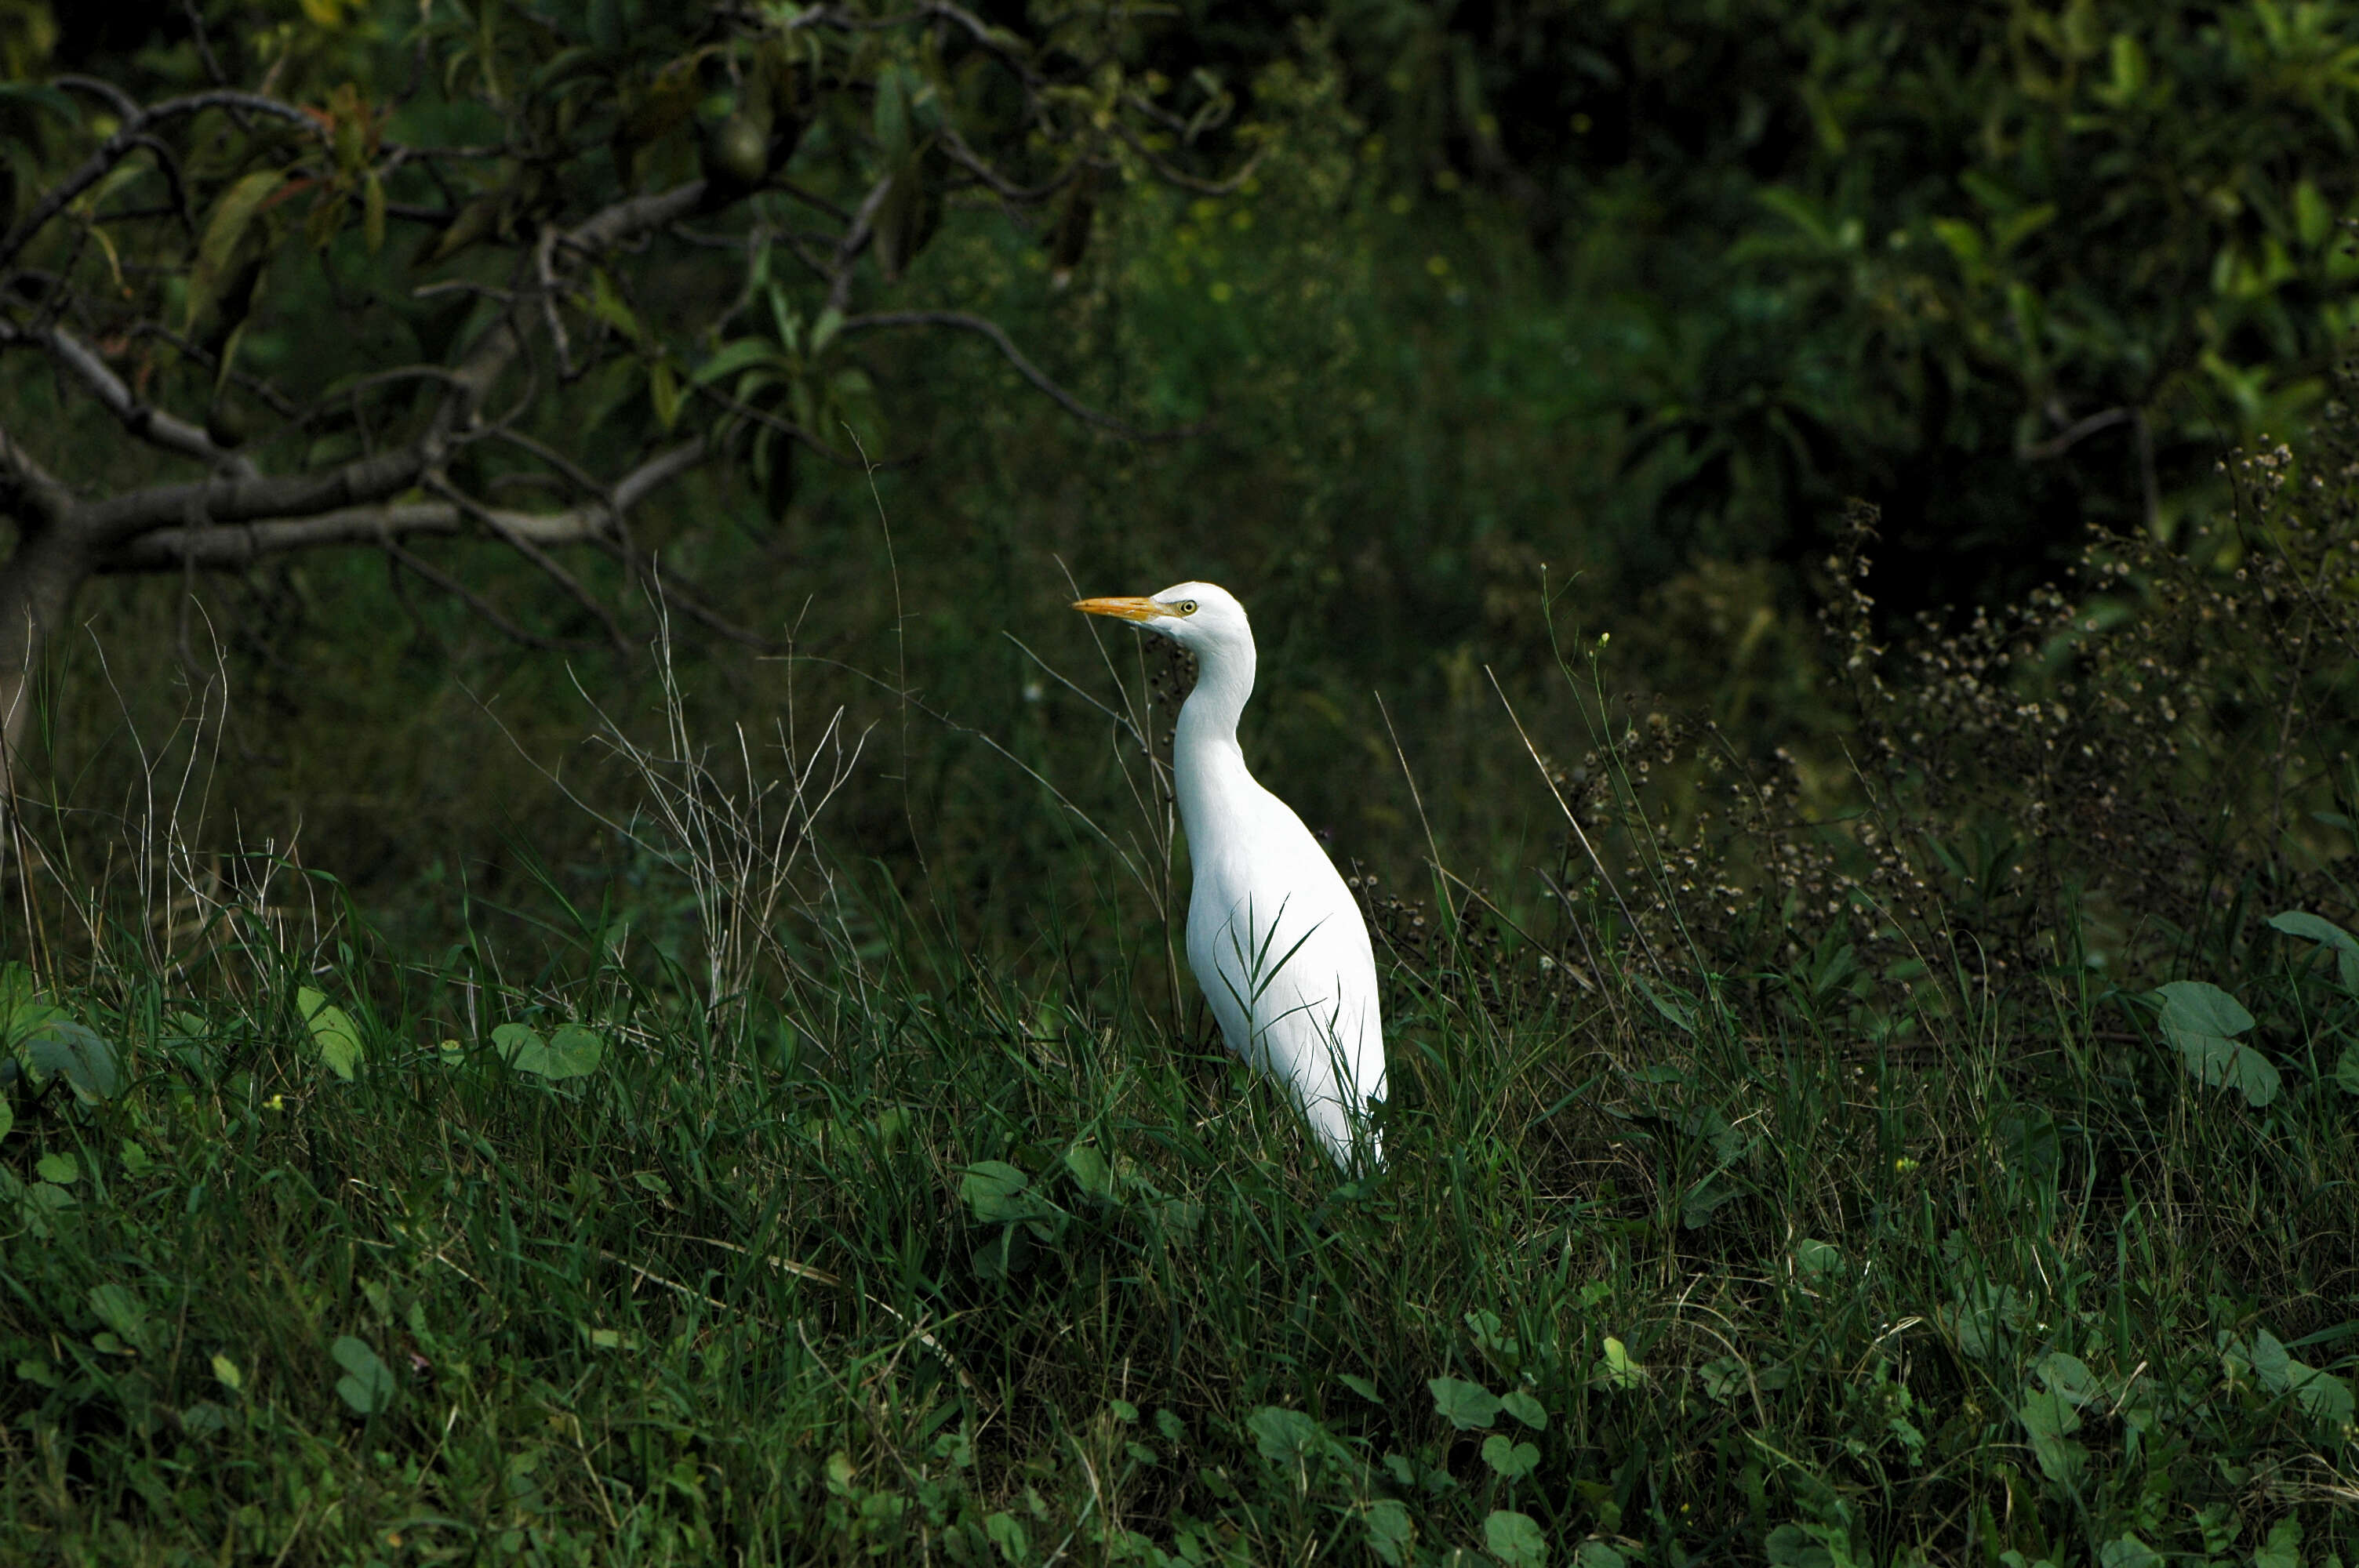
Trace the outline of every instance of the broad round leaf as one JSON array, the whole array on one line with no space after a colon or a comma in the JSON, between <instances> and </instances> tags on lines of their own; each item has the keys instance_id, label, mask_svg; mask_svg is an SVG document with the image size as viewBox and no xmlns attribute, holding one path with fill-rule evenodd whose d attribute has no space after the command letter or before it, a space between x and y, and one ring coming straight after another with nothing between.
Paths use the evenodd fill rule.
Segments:
<instances>
[{"instance_id":1,"label":"broad round leaf","mask_svg":"<svg viewBox=\"0 0 2359 1568\"><path fill-rule=\"evenodd\" d=\"M1548 1557L1547 1541L1537 1522L1528 1516L1516 1511L1502 1509L1490 1512L1484 1523L1484 1548L1506 1568L1543 1568Z\"/></svg>"},{"instance_id":2,"label":"broad round leaf","mask_svg":"<svg viewBox=\"0 0 2359 1568\"><path fill-rule=\"evenodd\" d=\"M1536 1445L1529 1443L1517 1443L1506 1435L1494 1434L1484 1441L1481 1452L1485 1464L1505 1479L1516 1480L1528 1475L1538 1465L1539 1453Z\"/></svg>"},{"instance_id":3,"label":"broad round leaf","mask_svg":"<svg viewBox=\"0 0 2359 1568\"><path fill-rule=\"evenodd\" d=\"M344 1011L330 1003L323 992L308 987L298 989L298 1007L310 1031L311 1039L322 1063L341 1078L351 1082L363 1052L359 1032Z\"/></svg>"},{"instance_id":4,"label":"broad round leaf","mask_svg":"<svg viewBox=\"0 0 2359 1568\"><path fill-rule=\"evenodd\" d=\"M2254 1017L2227 992L2207 981L2172 981L2158 989L2162 1003L2159 1023L2166 1039L2180 1054L2187 1071L2209 1087L2237 1088L2254 1108L2265 1108L2277 1098L2282 1082L2273 1064L2233 1037L2253 1027Z\"/></svg>"},{"instance_id":5,"label":"broad round leaf","mask_svg":"<svg viewBox=\"0 0 2359 1568\"><path fill-rule=\"evenodd\" d=\"M15 1040L15 1054L38 1089L59 1076L64 1078L77 1098L88 1104L111 1099L121 1092L123 1080L117 1050L114 1044L57 1008L38 1002L19 1006L7 1032Z\"/></svg>"},{"instance_id":6,"label":"broad round leaf","mask_svg":"<svg viewBox=\"0 0 2359 1568\"><path fill-rule=\"evenodd\" d=\"M335 1384L338 1394L355 1413L364 1416L376 1414L390 1407L397 1387L393 1373L368 1344L352 1336L338 1337L332 1348L332 1358L347 1373Z\"/></svg>"},{"instance_id":7,"label":"broad round leaf","mask_svg":"<svg viewBox=\"0 0 2359 1568\"><path fill-rule=\"evenodd\" d=\"M1428 1387L1435 1400L1436 1411L1462 1432L1485 1429L1495 1421L1503 1408L1502 1401L1481 1385L1452 1378L1444 1377L1429 1379Z\"/></svg>"},{"instance_id":8,"label":"broad round leaf","mask_svg":"<svg viewBox=\"0 0 2359 1568\"><path fill-rule=\"evenodd\" d=\"M2273 915L2268 924L2280 932L2311 941L2334 953L2339 980L2345 989L2359 992L2359 938L2321 917L2305 912L2290 911Z\"/></svg>"},{"instance_id":9,"label":"broad round leaf","mask_svg":"<svg viewBox=\"0 0 2359 1568\"><path fill-rule=\"evenodd\" d=\"M1335 1442L1314 1418L1303 1411L1276 1407L1262 1407L1247 1417L1246 1427L1254 1433L1260 1454L1271 1463L1289 1467L1332 1450Z\"/></svg>"}]
</instances>

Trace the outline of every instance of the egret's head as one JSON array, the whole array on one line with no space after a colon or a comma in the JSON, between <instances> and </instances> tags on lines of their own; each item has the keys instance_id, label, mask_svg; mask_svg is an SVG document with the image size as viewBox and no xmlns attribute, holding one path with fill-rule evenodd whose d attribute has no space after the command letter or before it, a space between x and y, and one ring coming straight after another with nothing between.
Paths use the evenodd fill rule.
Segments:
<instances>
[{"instance_id":1,"label":"egret's head","mask_svg":"<svg viewBox=\"0 0 2359 1568\"><path fill-rule=\"evenodd\" d=\"M1100 598L1077 601L1073 607L1084 612L1121 619L1168 637L1200 654L1235 647L1249 653L1254 643L1245 608L1226 589L1205 582L1186 582L1143 598Z\"/></svg>"}]
</instances>

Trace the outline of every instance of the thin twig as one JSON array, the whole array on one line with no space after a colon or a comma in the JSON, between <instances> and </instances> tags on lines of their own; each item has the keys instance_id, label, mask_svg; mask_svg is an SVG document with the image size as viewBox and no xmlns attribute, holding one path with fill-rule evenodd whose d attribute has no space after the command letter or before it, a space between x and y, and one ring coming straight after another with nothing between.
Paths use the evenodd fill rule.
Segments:
<instances>
[{"instance_id":1,"label":"thin twig","mask_svg":"<svg viewBox=\"0 0 2359 1568\"><path fill-rule=\"evenodd\" d=\"M1650 942L1577 817L1561 793L1543 759L1526 730L1487 663L1484 671L1550 793L1600 877L1619 907L1631 932L1636 937L1657 976L1668 987L1670 983Z\"/></svg>"}]
</instances>

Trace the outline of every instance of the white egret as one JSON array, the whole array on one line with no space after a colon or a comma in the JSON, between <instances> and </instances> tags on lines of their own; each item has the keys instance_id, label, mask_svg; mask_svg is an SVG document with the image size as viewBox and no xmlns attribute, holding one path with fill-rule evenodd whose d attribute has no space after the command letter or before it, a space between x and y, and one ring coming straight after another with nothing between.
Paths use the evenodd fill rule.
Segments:
<instances>
[{"instance_id":1,"label":"white egret","mask_svg":"<svg viewBox=\"0 0 2359 1568\"><path fill-rule=\"evenodd\" d=\"M1097 598L1076 602L1080 611L1121 619L1180 643L1196 655L1200 676L1179 717L1173 748L1177 801L1193 869L1186 945L1190 965L1231 1048L1253 1066L1283 1081L1337 1165L1351 1169L1358 1146L1380 1160L1381 1151L1365 1119L1369 1101L1385 1096L1386 1079L1373 948L1359 909L1330 860L1294 812L1250 776L1237 737L1237 723L1254 687L1257 656L1246 611L1233 595L1212 584L1188 581L1145 598Z\"/></svg>"}]
</instances>

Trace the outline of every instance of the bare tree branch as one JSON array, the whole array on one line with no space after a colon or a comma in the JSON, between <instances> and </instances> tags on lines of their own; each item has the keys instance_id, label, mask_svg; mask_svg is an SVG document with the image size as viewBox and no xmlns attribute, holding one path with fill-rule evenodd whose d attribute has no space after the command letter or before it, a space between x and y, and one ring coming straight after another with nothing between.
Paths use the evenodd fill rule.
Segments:
<instances>
[{"instance_id":1,"label":"bare tree branch","mask_svg":"<svg viewBox=\"0 0 2359 1568\"><path fill-rule=\"evenodd\" d=\"M5 427L0 427L0 486L31 507L41 524L52 527L63 524L72 513L76 503L69 489L46 471L40 463L8 434Z\"/></svg>"},{"instance_id":2,"label":"bare tree branch","mask_svg":"<svg viewBox=\"0 0 2359 1568\"><path fill-rule=\"evenodd\" d=\"M71 173L34 204L32 210L0 239L0 268L9 265L36 233L72 200L99 180L143 139L145 133L157 124L215 108L241 108L317 129L317 122L301 109L256 93L217 90L170 100L125 115L120 126Z\"/></svg>"},{"instance_id":3,"label":"bare tree branch","mask_svg":"<svg viewBox=\"0 0 2359 1568\"><path fill-rule=\"evenodd\" d=\"M842 314L848 309L853 276L853 265L871 240L875 218L891 191L895 177L890 172L872 185L853 215L853 221L837 245L830 273L832 280L825 308Z\"/></svg>"},{"instance_id":4,"label":"bare tree branch","mask_svg":"<svg viewBox=\"0 0 2359 1568\"><path fill-rule=\"evenodd\" d=\"M381 545L389 558L440 590L461 600L470 611L512 640L548 652L591 652L605 646L600 642L580 639L549 638L525 629L455 578L444 572L388 537Z\"/></svg>"},{"instance_id":5,"label":"bare tree branch","mask_svg":"<svg viewBox=\"0 0 2359 1568\"><path fill-rule=\"evenodd\" d=\"M199 517L223 523L242 523L270 518L304 516L386 499L416 483L433 452L405 449L355 460L322 473L245 478L221 475L208 481L152 486L90 504L77 513L76 524L97 552L113 551L141 533Z\"/></svg>"},{"instance_id":6,"label":"bare tree branch","mask_svg":"<svg viewBox=\"0 0 2359 1568\"><path fill-rule=\"evenodd\" d=\"M612 614L582 583L536 543L506 524L497 513L461 492L440 471L427 474L424 487L442 497L486 528L539 570L599 622L617 653L627 653L628 645ZM612 522L612 514L602 508L587 519L584 539Z\"/></svg>"},{"instance_id":7,"label":"bare tree branch","mask_svg":"<svg viewBox=\"0 0 2359 1568\"><path fill-rule=\"evenodd\" d=\"M707 182L700 178L667 190L615 202L566 233L562 243L577 252L592 257L636 235L664 227L695 211L704 199Z\"/></svg>"},{"instance_id":8,"label":"bare tree branch","mask_svg":"<svg viewBox=\"0 0 2359 1568\"><path fill-rule=\"evenodd\" d=\"M223 522L155 528L129 538L97 556L97 569L112 574L183 569L234 569L266 556L321 546L374 545L413 535L458 535L468 532L469 513L449 500L326 507L314 514L226 526ZM704 460L707 443L696 438L660 453L639 465L612 487L614 511L603 503L548 514L488 508L503 533L545 548L585 542L605 535L617 517L659 486Z\"/></svg>"},{"instance_id":9,"label":"bare tree branch","mask_svg":"<svg viewBox=\"0 0 2359 1568\"><path fill-rule=\"evenodd\" d=\"M1014 205L1031 206L1041 203L1072 181L1087 161L1077 158L1045 183L1033 187L1018 186L989 165L951 125L945 124L938 134L946 157L965 169L1005 201Z\"/></svg>"},{"instance_id":10,"label":"bare tree branch","mask_svg":"<svg viewBox=\"0 0 2359 1568\"><path fill-rule=\"evenodd\" d=\"M1254 175L1268 148L1267 142L1256 147L1241 168L1226 179L1212 181L1190 175L1172 165L1118 118L1112 126L1124 142L1145 159L1158 178L1176 187L1207 196L1224 197L1236 193Z\"/></svg>"},{"instance_id":11,"label":"bare tree branch","mask_svg":"<svg viewBox=\"0 0 2359 1568\"><path fill-rule=\"evenodd\" d=\"M156 321L138 321L127 328L126 335L136 338L157 337L208 371L219 373L220 362L218 356L191 340ZM255 395L283 418L294 418L298 412L296 405L265 379L232 366L228 378Z\"/></svg>"},{"instance_id":12,"label":"bare tree branch","mask_svg":"<svg viewBox=\"0 0 2359 1568\"><path fill-rule=\"evenodd\" d=\"M1201 429L1201 423L1163 431L1142 431L1083 403L1027 360L1001 326L986 318L953 310L914 310L871 313L845 318L839 331L843 334L876 329L921 326L950 327L987 338L1027 381L1074 416L1131 441L1153 442L1183 438Z\"/></svg>"},{"instance_id":13,"label":"bare tree branch","mask_svg":"<svg viewBox=\"0 0 2359 1568\"><path fill-rule=\"evenodd\" d=\"M200 428L138 399L96 352L61 328L22 330L0 320L0 345L25 342L40 345L135 437L160 448L243 477L254 477L257 472L252 461L218 446Z\"/></svg>"}]
</instances>

